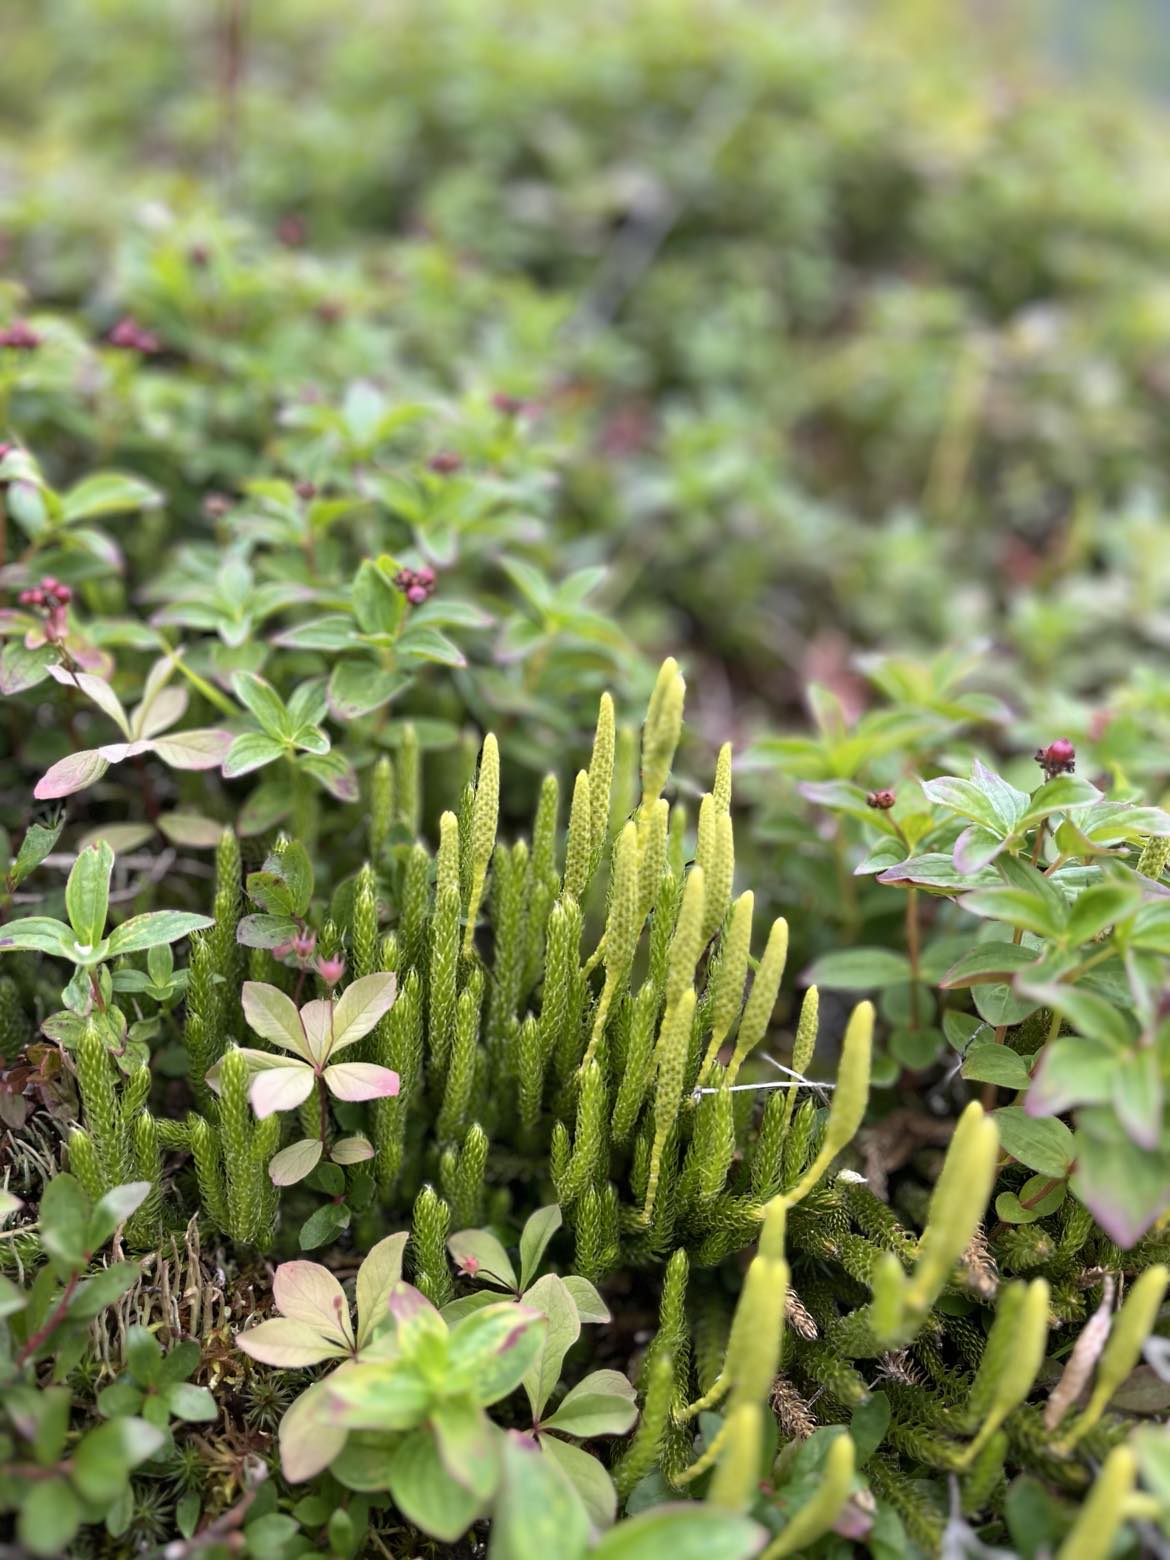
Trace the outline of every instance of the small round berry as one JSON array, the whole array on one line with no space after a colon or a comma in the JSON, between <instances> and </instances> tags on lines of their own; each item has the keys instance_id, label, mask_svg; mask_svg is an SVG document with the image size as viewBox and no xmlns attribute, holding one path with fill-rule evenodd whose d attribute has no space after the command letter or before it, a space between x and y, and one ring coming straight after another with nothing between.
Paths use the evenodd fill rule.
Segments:
<instances>
[{"instance_id":1,"label":"small round berry","mask_svg":"<svg viewBox=\"0 0 1170 1560\"><path fill-rule=\"evenodd\" d=\"M72 588L65 584L58 584L55 588L54 592L57 602L63 606L69 604L72 599Z\"/></svg>"},{"instance_id":2,"label":"small round berry","mask_svg":"<svg viewBox=\"0 0 1170 1560\"><path fill-rule=\"evenodd\" d=\"M432 567L424 565L414 572L414 582L425 587L430 588L434 586L436 576Z\"/></svg>"},{"instance_id":3,"label":"small round berry","mask_svg":"<svg viewBox=\"0 0 1170 1560\"><path fill-rule=\"evenodd\" d=\"M306 479L300 479L295 483L294 488L297 497L306 502L312 500L317 494L316 484Z\"/></svg>"},{"instance_id":4,"label":"small round berry","mask_svg":"<svg viewBox=\"0 0 1170 1560\"><path fill-rule=\"evenodd\" d=\"M215 520L222 518L228 513L231 507L231 501L225 494L215 492L207 495L203 502L203 512L208 519Z\"/></svg>"},{"instance_id":5,"label":"small round berry","mask_svg":"<svg viewBox=\"0 0 1170 1560\"><path fill-rule=\"evenodd\" d=\"M1049 779L1063 773L1071 773L1075 772L1076 750L1072 742L1066 738L1055 740L1046 747L1037 750L1033 757Z\"/></svg>"},{"instance_id":6,"label":"small round berry","mask_svg":"<svg viewBox=\"0 0 1170 1560\"><path fill-rule=\"evenodd\" d=\"M406 592L407 600L413 605L421 605L427 600L429 593L423 585L414 584Z\"/></svg>"},{"instance_id":7,"label":"small round berry","mask_svg":"<svg viewBox=\"0 0 1170 1560\"><path fill-rule=\"evenodd\" d=\"M397 589L403 592L408 591L414 583L414 576L413 571L405 567L398 570L394 577L394 583Z\"/></svg>"},{"instance_id":8,"label":"small round berry","mask_svg":"<svg viewBox=\"0 0 1170 1560\"><path fill-rule=\"evenodd\" d=\"M444 475L453 474L462 468L462 458L456 453L451 451L441 451L430 457L427 464L430 470L437 474Z\"/></svg>"},{"instance_id":9,"label":"small round berry","mask_svg":"<svg viewBox=\"0 0 1170 1560\"><path fill-rule=\"evenodd\" d=\"M866 798L867 804L872 809L884 811L890 810L896 804L896 795L892 789L882 788L868 793Z\"/></svg>"}]
</instances>

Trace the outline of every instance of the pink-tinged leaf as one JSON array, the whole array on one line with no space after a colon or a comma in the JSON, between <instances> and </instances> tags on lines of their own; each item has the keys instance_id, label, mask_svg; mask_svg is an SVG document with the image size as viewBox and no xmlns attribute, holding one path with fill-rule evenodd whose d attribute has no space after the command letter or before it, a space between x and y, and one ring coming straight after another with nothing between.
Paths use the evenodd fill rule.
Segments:
<instances>
[{"instance_id":1,"label":"pink-tinged leaf","mask_svg":"<svg viewBox=\"0 0 1170 1560\"><path fill-rule=\"evenodd\" d=\"M215 768L221 765L233 740L230 733L212 728L202 728L155 739L152 744L153 750L166 764L175 769L193 771Z\"/></svg>"},{"instance_id":2,"label":"pink-tinged leaf","mask_svg":"<svg viewBox=\"0 0 1170 1560\"><path fill-rule=\"evenodd\" d=\"M249 1025L256 1033L311 1062L314 1058L308 1047L298 1011L292 999L271 984L249 981L244 983L242 990L242 1004L244 1015Z\"/></svg>"},{"instance_id":3,"label":"pink-tinged leaf","mask_svg":"<svg viewBox=\"0 0 1170 1560\"><path fill-rule=\"evenodd\" d=\"M291 1063L284 1067L258 1072L252 1080L248 1095L256 1115L260 1120L278 1112L294 1109L304 1102L314 1090L315 1076L311 1068L305 1063Z\"/></svg>"},{"instance_id":4,"label":"pink-tinged leaf","mask_svg":"<svg viewBox=\"0 0 1170 1560\"><path fill-rule=\"evenodd\" d=\"M330 1157L333 1162L340 1165L345 1165L362 1162L374 1158L375 1149L368 1139L360 1135L355 1135L338 1140L331 1146Z\"/></svg>"},{"instance_id":5,"label":"pink-tinged leaf","mask_svg":"<svg viewBox=\"0 0 1170 1560\"><path fill-rule=\"evenodd\" d=\"M279 1428L279 1439L281 1466L284 1477L291 1483L303 1482L322 1472L343 1449L348 1433L329 1422L324 1413L327 1403L326 1388L349 1369L343 1365L325 1380L314 1384L292 1404L284 1415Z\"/></svg>"},{"instance_id":6,"label":"pink-tinged leaf","mask_svg":"<svg viewBox=\"0 0 1170 1560\"><path fill-rule=\"evenodd\" d=\"M328 999L316 999L304 1005L299 1014L304 1031L307 1051L314 1063L323 1063L328 1057L332 1048L334 1004Z\"/></svg>"},{"instance_id":7,"label":"pink-tinged leaf","mask_svg":"<svg viewBox=\"0 0 1170 1560\"><path fill-rule=\"evenodd\" d=\"M305 1066L301 1061L252 1048L243 1047L237 1048L244 1057L252 1072L283 1067L298 1068ZM206 1072L205 1079L214 1092L218 1093L223 1062L222 1057Z\"/></svg>"},{"instance_id":8,"label":"pink-tinged leaf","mask_svg":"<svg viewBox=\"0 0 1170 1560\"><path fill-rule=\"evenodd\" d=\"M46 645L30 650L21 643L6 643L0 653L0 694L13 695L38 685L48 676L51 666L56 664L56 648Z\"/></svg>"},{"instance_id":9,"label":"pink-tinged leaf","mask_svg":"<svg viewBox=\"0 0 1170 1560\"><path fill-rule=\"evenodd\" d=\"M339 753L331 752L323 755L305 755L299 762L299 768L307 772L332 795L338 800L348 803L359 800L360 790L356 774L351 764Z\"/></svg>"},{"instance_id":10,"label":"pink-tinged leaf","mask_svg":"<svg viewBox=\"0 0 1170 1560\"><path fill-rule=\"evenodd\" d=\"M349 985L337 1003L333 1015L333 1041L330 1054L359 1040L369 1033L393 1005L396 994L396 976L392 973L376 973L356 980Z\"/></svg>"},{"instance_id":11,"label":"pink-tinged leaf","mask_svg":"<svg viewBox=\"0 0 1170 1560\"><path fill-rule=\"evenodd\" d=\"M57 762L39 780L34 790L34 797L39 800L55 799L72 794L93 784L105 774L110 763L98 750L83 750Z\"/></svg>"},{"instance_id":12,"label":"pink-tinged leaf","mask_svg":"<svg viewBox=\"0 0 1170 1560\"><path fill-rule=\"evenodd\" d=\"M439 1315L436 1307L417 1288L401 1280L393 1284L387 1297L387 1305L390 1314L398 1325L402 1326L423 1317L433 1318Z\"/></svg>"},{"instance_id":13,"label":"pink-tinged leaf","mask_svg":"<svg viewBox=\"0 0 1170 1560\"><path fill-rule=\"evenodd\" d=\"M299 1321L277 1318L264 1322L240 1334L237 1339L238 1346L251 1357L263 1363L280 1368L301 1368L315 1365L327 1359L348 1357L349 1349L322 1337L315 1327Z\"/></svg>"},{"instance_id":14,"label":"pink-tinged leaf","mask_svg":"<svg viewBox=\"0 0 1170 1560\"><path fill-rule=\"evenodd\" d=\"M360 1266L356 1282L359 1348L368 1342L376 1326L388 1317L387 1301L393 1286L401 1280L404 1252L409 1236L408 1230L386 1236L373 1247Z\"/></svg>"},{"instance_id":15,"label":"pink-tinged leaf","mask_svg":"<svg viewBox=\"0 0 1170 1560\"><path fill-rule=\"evenodd\" d=\"M159 686L160 678L152 671L142 701L132 715L131 724L135 736L149 740L159 736L180 720L186 711L189 701L187 688ZM169 675L173 668L170 662L159 663L165 675Z\"/></svg>"},{"instance_id":16,"label":"pink-tinged leaf","mask_svg":"<svg viewBox=\"0 0 1170 1560\"><path fill-rule=\"evenodd\" d=\"M957 870L965 874L975 874L1001 854L1005 846L1004 840L985 828L973 823L961 832L956 840L953 851L953 861Z\"/></svg>"},{"instance_id":17,"label":"pink-tinged leaf","mask_svg":"<svg viewBox=\"0 0 1170 1560\"><path fill-rule=\"evenodd\" d=\"M76 672L59 664L50 668L50 674L61 684L78 688L113 721L128 739L131 735L130 723L121 702L108 682L102 678L86 672Z\"/></svg>"},{"instance_id":18,"label":"pink-tinged leaf","mask_svg":"<svg viewBox=\"0 0 1170 1560\"><path fill-rule=\"evenodd\" d=\"M338 1099L349 1101L362 1101L377 1098L397 1096L401 1081L395 1071L374 1064L362 1063L343 1063L327 1067L323 1075L329 1091Z\"/></svg>"},{"instance_id":19,"label":"pink-tinged leaf","mask_svg":"<svg viewBox=\"0 0 1170 1560\"><path fill-rule=\"evenodd\" d=\"M320 1160L323 1146L320 1140L305 1138L280 1151L269 1163L269 1175L274 1185L283 1186L295 1184L310 1174Z\"/></svg>"},{"instance_id":20,"label":"pink-tinged leaf","mask_svg":"<svg viewBox=\"0 0 1170 1560\"><path fill-rule=\"evenodd\" d=\"M278 1310L288 1319L305 1323L315 1328L324 1336L346 1345L353 1345L348 1303L339 1281L322 1265L307 1260L296 1260L279 1264L273 1282L273 1299Z\"/></svg>"}]
</instances>

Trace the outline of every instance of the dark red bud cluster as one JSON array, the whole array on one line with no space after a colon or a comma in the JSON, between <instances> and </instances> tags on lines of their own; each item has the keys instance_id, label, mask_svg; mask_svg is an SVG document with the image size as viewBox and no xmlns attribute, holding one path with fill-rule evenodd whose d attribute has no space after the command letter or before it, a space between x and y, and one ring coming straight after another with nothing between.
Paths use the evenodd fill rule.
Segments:
<instances>
[{"instance_id":1,"label":"dark red bud cluster","mask_svg":"<svg viewBox=\"0 0 1170 1560\"><path fill-rule=\"evenodd\" d=\"M405 594L407 600L413 605L421 605L433 594L436 584L436 576L433 569L425 565L416 570L405 568L400 569L394 579L395 586Z\"/></svg>"},{"instance_id":2,"label":"dark red bud cluster","mask_svg":"<svg viewBox=\"0 0 1170 1560\"><path fill-rule=\"evenodd\" d=\"M223 518L229 511L231 507L231 501L225 494L214 492L205 497L203 501L203 512L207 518L214 521Z\"/></svg>"},{"instance_id":3,"label":"dark red bud cluster","mask_svg":"<svg viewBox=\"0 0 1170 1560\"><path fill-rule=\"evenodd\" d=\"M433 455L427 462L428 466L431 471L441 475L453 474L461 469L463 463L461 458L457 453L449 451L440 451Z\"/></svg>"},{"instance_id":4,"label":"dark red bud cluster","mask_svg":"<svg viewBox=\"0 0 1170 1560\"><path fill-rule=\"evenodd\" d=\"M0 332L0 347L28 351L33 350L41 344L42 336L23 321L17 320Z\"/></svg>"},{"instance_id":5,"label":"dark red bud cluster","mask_svg":"<svg viewBox=\"0 0 1170 1560\"><path fill-rule=\"evenodd\" d=\"M871 808L876 810L887 811L893 808L896 802L896 794L892 789L884 788L869 792L866 797L867 805Z\"/></svg>"},{"instance_id":6,"label":"dark red bud cluster","mask_svg":"<svg viewBox=\"0 0 1170 1560\"><path fill-rule=\"evenodd\" d=\"M69 586L60 582L54 576L44 576L38 586L29 588L20 592L19 599L20 604L38 609L51 609L67 606L72 599L72 591Z\"/></svg>"},{"instance_id":7,"label":"dark red bud cluster","mask_svg":"<svg viewBox=\"0 0 1170 1560\"><path fill-rule=\"evenodd\" d=\"M301 479L295 483L294 490L298 498L306 502L312 500L316 495L318 490L315 483L306 479Z\"/></svg>"},{"instance_id":8,"label":"dark red bud cluster","mask_svg":"<svg viewBox=\"0 0 1170 1560\"><path fill-rule=\"evenodd\" d=\"M521 413L525 407L525 401L521 398L505 392L500 391L494 393L491 398L491 403L495 409L508 416L515 416Z\"/></svg>"},{"instance_id":9,"label":"dark red bud cluster","mask_svg":"<svg viewBox=\"0 0 1170 1560\"><path fill-rule=\"evenodd\" d=\"M1047 779L1051 779L1062 773L1071 773L1075 772L1076 751L1073 743L1066 738L1054 740L1049 746L1036 750L1034 758L1044 772Z\"/></svg>"},{"instance_id":10,"label":"dark red bud cluster","mask_svg":"<svg viewBox=\"0 0 1170 1560\"><path fill-rule=\"evenodd\" d=\"M125 316L112 327L108 335L108 342L115 347L138 351L146 356L159 352L161 343L157 335L141 326L130 316Z\"/></svg>"}]
</instances>

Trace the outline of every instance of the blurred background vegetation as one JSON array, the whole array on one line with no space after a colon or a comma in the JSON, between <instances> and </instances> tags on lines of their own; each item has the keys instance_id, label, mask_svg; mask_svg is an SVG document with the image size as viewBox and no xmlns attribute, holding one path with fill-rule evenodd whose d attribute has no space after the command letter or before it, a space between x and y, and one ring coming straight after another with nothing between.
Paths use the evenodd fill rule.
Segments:
<instances>
[{"instance_id":1,"label":"blurred background vegetation","mask_svg":"<svg viewBox=\"0 0 1170 1560\"><path fill-rule=\"evenodd\" d=\"M823 729L891 699L940 720L937 734L979 723L1003 761L1021 766L1059 728L1079 743L1087 769L1158 791L1169 777L1170 690L1160 672L1170 634L1170 537L1163 520L1170 435L1170 173L1157 67L1170 39L1164 4L1003 4L902 0L836 5L725 0L635 0L549 5L530 0L335 1L44 0L6 19L0 71L2 311L46 321L50 349L0 372L9 417L55 477L114 461L159 482L184 535L211 538L202 500L272 470L339 482L368 478L368 458L306 407L339 405L354 383L375 383L390 404L446 396L455 447L485 455L482 409L503 393L532 413L515 445L489 452L515 486L463 522L450 560L490 605L516 597L504 556L518 544L550 581L597 565L590 617L527 597L574 642L553 676L527 627L482 648L483 680L463 692L477 714L511 713L537 767L605 682L640 699L653 657L677 650L687 667L702 742L806 727L810 683ZM766 737L754 751L765 826L796 849L805 831L793 784L829 774L879 785L924 755L887 738L847 761L812 759ZM126 314L157 335L164 350L140 369L94 362L88 346ZM407 431L387 461L432 447ZM499 674L500 652L526 664L520 684ZM956 705L958 685L979 689L983 704Z\"/></svg>"}]
</instances>

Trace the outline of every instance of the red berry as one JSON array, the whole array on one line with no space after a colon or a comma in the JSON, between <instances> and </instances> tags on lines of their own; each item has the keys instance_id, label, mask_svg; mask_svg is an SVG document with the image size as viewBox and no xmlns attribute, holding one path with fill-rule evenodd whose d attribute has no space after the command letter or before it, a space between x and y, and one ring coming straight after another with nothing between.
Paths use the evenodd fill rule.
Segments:
<instances>
[{"instance_id":1,"label":"red berry","mask_svg":"<svg viewBox=\"0 0 1170 1560\"><path fill-rule=\"evenodd\" d=\"M295 484L295 491L298 497L304 501L308 501L314 498L317 492L317 488L314 483L306 479L300 479Z\"/></svg>"},{"instance_id":2,"label":"red berry","mask_svg":"<svg viewBox=\"0 0 1170 1560\"><path fill-rule=\"evenodd\" d=\"M410 587L406 593L408 601L414 605L420 605L426 601L429 593L424 586L416 584Z\"/></svg>"},{"instance_id":3,"label":"red berry","mask_svg":"<svg viewBox=\"0 0 1170 1560\"><path fill-rule=\"evenodd\" d=\"M1066 738L1055 740L1046 747L1036 751L1034 758L1050 780L1060 773L1071 773L1075 771L1076 750L1072 742Z\"/></svg>"},{"instance_id":4,"label":"red berry","mask_svg":"<svg viewBox=\"0 0 1170 1560\"><path fill-rule=\"evenodd\" d=\"M462 467L462 458L456 453L449 451L440 451L431 457L428 462L429 469L438 474L445 475L454 473Z\"/></svg>"},{"instance_id":5,"label":"red berry","mask_svg":"<svg viewBox=\"0 0 1170 1560\"><path fill-rule=\"evenodd\" d=\"M896 796L894 791L886 788L869 792L866 799L868 807L878 810L886 811L891 809L896 804Z\"/></svg>"},{"instance_id":6,"label":"red berry","mask_svg":"<svg viewBox=\"0 0 1170 1560\"><path fill-rule=\"evenodd\" d=\"M72 600L72 591L70 586L63 584L58 584L54 593L58 602L62 605L66 605Z\"/></svg>"},{"instance_id":7,"label":"red berry","mask_svg":"<svg viewBox=\"0 0 1170 1560\"><path fill-rule=\"evenodd\" d=\"M414 577L415 583L428 587L433 587L435 580L435 571L429 566L424 565L414 572Z\"/></svg>"}]
</instances>

